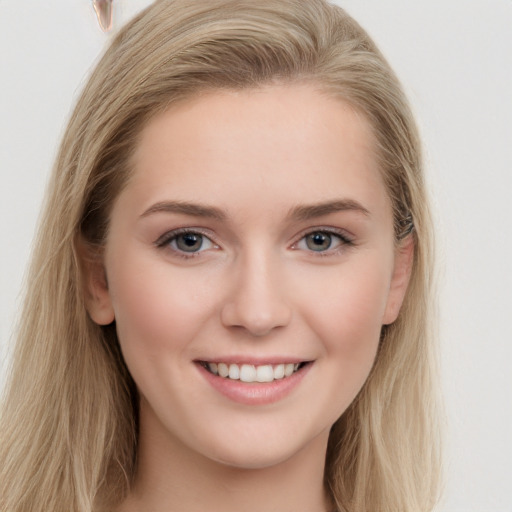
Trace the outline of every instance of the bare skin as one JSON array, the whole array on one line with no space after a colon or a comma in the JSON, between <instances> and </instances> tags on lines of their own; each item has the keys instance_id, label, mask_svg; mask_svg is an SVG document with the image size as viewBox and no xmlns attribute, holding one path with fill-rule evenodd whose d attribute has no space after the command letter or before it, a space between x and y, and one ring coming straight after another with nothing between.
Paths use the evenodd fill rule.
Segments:
<instances>
[{"instance_id":1,"label":"bare skin","mask_svg":"<svg viewBox=\"0 0 512 512\"><path fill-rule=\"evenodd\" d=\"M254 90L209 93L176 106L151 121L143 131L134 159L134 175L114 204L103 267L90 269L89 314L99 325L116 321L121 350L141 396L139 462L132 490L118 512L278 512L327 512L331 510L322 481L329 430L358 394L373 365L382 325L395 321L407 286L412 256L412 242L395 247L391 207L376 161L374 137L366 120L345 104L305 85L276 85ZM271 375L271 381L241 381L244 365ZM290 375L282 375L282 367L290 366ZM220 374L225 362L230 376Z\"/></svg>"},{"instance_id":2,"label":"bare skin","mask_svg":"<svg viewBox=\"0 0 512 512\"><path fill-rule=\"evenodd\" d=\"M324 512L333 510L323 489L323 474L327 433L323 433L299 454L280 464L260 469L246 469L219 464L199 455L191 456L187 449L173 446L174 451L171 458L165 458L162 448L166 445L165 439L146 442L140 448L141 458L139 468L139 477L128 499L119 507L119 512L166 511L180 511L201 512L205 510L213 511L268 512L290 512L299 511Z\"/></svg>"}]
</instances>

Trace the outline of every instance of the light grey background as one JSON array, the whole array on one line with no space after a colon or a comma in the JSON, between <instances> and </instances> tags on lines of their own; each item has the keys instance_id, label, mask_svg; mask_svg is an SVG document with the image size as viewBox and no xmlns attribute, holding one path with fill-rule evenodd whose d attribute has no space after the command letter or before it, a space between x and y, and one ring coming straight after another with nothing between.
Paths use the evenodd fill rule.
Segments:
<instances>
[{"instance_id":1,"label":"light grey background","mask_svg":"<svg viewBox=\"0 0 512 512\"><path fill-rule=\"evenodd\" d=\"M400 76L409 95L424 136L430 184L438 218L441 260L441 335L444 383L448 417L447 484L441 512L512 512L512 303L512 0L338 0L369 31ZM18 297L46 181L69 111L89 71L112 36L100 32L90 0L0 0L0 356L5 365L11 329L19 304ZM146 0L115 0L115 30L150 1ZM5 371L0 371L0 385Z\"/></svg>"}]
</instances>

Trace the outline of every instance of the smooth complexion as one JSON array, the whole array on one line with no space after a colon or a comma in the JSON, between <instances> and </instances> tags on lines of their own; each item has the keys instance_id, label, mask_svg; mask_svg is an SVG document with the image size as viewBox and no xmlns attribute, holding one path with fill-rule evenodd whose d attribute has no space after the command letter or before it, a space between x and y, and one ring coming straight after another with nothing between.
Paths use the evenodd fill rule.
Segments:
<instances>
[{"instance_id":1,"label":"smooth complexion","mask_svg":"<svg viewBox=\"0 0 512 512\"><path fill-rule=\"evenodd\" d=\"M408 281L413 247L410 239L397 248L393 236L391 206L377 164L374 139L367 120L344 103L305 85L275 85L252 90L207 93L175 106L152 120L143 130L133 161L134 173L114 204L102 269L90 271L89 314L99 325L115 320L122 351L141 396L138 468L132 493L120 509L126 511L328 511L323 488L323 469L329 429L359 393L374 363L382 325L395 321ZM205 363L264 365L302 363L295 375L268 383L246 383L211 374Z\"/></svg>"}]
</instances>

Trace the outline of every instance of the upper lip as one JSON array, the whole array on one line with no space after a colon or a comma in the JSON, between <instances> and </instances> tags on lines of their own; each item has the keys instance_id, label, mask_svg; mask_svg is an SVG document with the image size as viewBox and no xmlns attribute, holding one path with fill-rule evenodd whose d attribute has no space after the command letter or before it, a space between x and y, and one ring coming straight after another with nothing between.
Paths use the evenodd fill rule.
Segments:
<instances>
[{"instance_id":1,"label":"upper lip","mask_svg":"<svg viewBox=\"0 0 512 512\"><path fill-rule=\"evenodd\" d=\"M284 356L253 357L249 356L236 356L231 355L227 356L220 356L201 358L196 359L195 362L202 363L215 363L238 364L238 365L245 364L257 366L268 365L274 365L291 363L295 364L299 363L303 363L311 361L310 359L300 358L293 356L288 357Z\"/></svg>"}]
</instances>

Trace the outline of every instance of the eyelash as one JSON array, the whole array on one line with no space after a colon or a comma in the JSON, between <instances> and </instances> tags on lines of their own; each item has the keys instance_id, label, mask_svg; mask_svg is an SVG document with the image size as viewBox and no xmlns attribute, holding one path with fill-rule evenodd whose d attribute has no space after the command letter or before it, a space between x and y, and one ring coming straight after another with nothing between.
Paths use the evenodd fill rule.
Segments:
<instances>
[{"instance_id":1,"label":"eyelash","mask_svg":"<svg viewBox=\"0 0 512 512\"><path fill-rule=\"evenodd\" d=\"M330 248L324 251L315 251L311 248L308 252L312 253L316 257L327 257L339 254L348 248L355 246L355 241L345 231L328 227L319 227L307 230L306 232L302 233L297 242L292 245L292 249L297 249L298 244L309 236L315 234L322 234L338 238L340 242L338 246L333 249Z\"/></svg>"},{"instance_id":2,"label":"eyelash","mask_svg":"<svg viewBox=\"0 0 512 512\"><path fill-rule=\"evenodd\" d=\"M211 242L213 246L219 247L208 235L199 228L180 228L166 233L156 240L155 245L159 248L163 248L170 247L170 243L175 240L181 235L199 235ZM175 256L185 259L191 259L199 256L204 251L188 252L183 251L174 248L170 248Z\"/></svg>"},{"instance_id":3,"label":"eyelash","mask_svg":"<svg viewBox=\"0 0 512 512\"><path fill-rule=\"evenodd\" d=\"M338 238L340 242L338 247L332 249L328 249L324 251L316 251L312 249L308 251L315 257L326 257L338 254L349 247L353 247L355 244L354 240L343 231L334 228L318 227L320 228L311 229L301 234L300 238L290 247L294 250L298 250L297 245L307 237L314 234L322 234ZM181 235L200 235L205 239L209 240L211 244L217 248L220 247L205 232L198 228L180 228L166 233L157 239L155 242L156 247L163 249L167 247ZM171 249L175 256L185 259L189 259L199 257L204 250L192 252L181 251L180 249L172 248Z\"/></svg>"}]
</instances>

